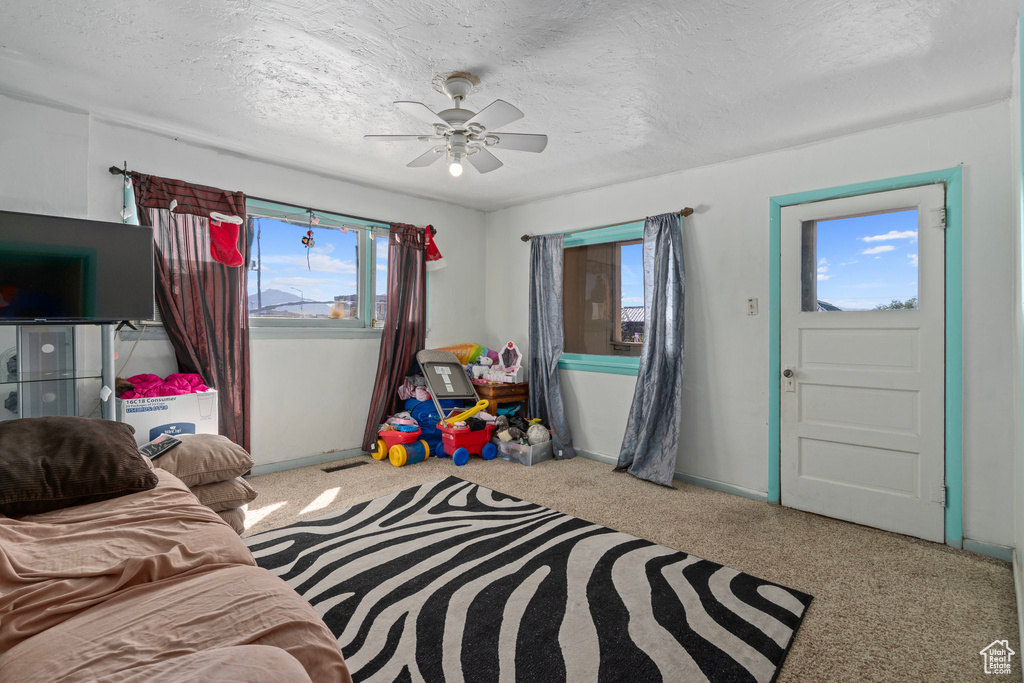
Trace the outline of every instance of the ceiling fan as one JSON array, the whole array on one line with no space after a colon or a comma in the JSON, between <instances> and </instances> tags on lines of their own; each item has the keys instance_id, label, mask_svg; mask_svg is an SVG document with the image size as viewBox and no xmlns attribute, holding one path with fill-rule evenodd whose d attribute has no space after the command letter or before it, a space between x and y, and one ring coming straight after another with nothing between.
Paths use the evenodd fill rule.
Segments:
<instances>
[{"instance_id":1,"label":"ceiling fan","mask_svg":"<svg viewBox=\"0 0 1024 683\"><path fill-rule=\"evenodd\" d=\"M488 149L522 151L538 153L546 149L547 135L533 134L501 133L494 130L524 117L522 111L499 98L478 113L460 107L463 101L471 92L477 80L472 74L458 73L445 79L440 89L455 102L455 107L436 113L420 102L404 101L394 102L399 109L414 118L433 126L434 135L366 135L365 139L385 142L398 141L417 141L434 143L432 148L409 163L408 167L426 167L443 157L447 159L450 175L458 177L463 173L463 161L468 161L479 173L488 173L504 165Z\"/></svg>"}]
</instances>

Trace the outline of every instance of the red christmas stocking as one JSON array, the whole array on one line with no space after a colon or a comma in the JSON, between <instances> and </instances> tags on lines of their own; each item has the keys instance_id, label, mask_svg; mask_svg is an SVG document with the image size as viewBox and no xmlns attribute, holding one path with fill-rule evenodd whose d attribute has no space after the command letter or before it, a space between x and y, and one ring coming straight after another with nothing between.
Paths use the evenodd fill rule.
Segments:
<instances>
[{"instance_id":1,"label":"red christmas stocking","mask_svg":"<svg viewBox=\"0 0 1024 683\"><path fill-rule=\"evenodd\" d=\"M425 229L425 251L426 269L429 271L437 270L446 266L443 257L437 248L434 242L433 237L436 232L432 226L428 225Z\"/></svg>"},{"instance_id":2,"label":"red christmas stocking","mask_svg":"<svg viewBox=\"0 0 1024 683\"><path fill-rule=\"evenodd\" d=\"M211 211L209 218L210 244L211 257L215 260L228 266L235 267L240 266L244 263L244 258L237 248L240 226L244 220L240 217Z\"/></svg>"}]
</instances>

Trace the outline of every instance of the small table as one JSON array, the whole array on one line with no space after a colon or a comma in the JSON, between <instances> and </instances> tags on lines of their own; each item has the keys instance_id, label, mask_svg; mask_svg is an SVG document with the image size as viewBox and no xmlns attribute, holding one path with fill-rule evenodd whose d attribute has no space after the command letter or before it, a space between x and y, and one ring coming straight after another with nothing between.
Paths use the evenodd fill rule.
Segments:
<instances>
[{"instance_id":1,"label":"small table","mask_svg":"<svg viewBox=\"0 0 1024 683\"><path fill-rule=\"evenodd\" d=\"M529 385L527 381L520 383L495 383L483 384L473 383L480 398L487 400L489 404L487 409L490 414L497 415L498 405L505 403L528 402L529 398Z\"/></svg>"}]
</instances>

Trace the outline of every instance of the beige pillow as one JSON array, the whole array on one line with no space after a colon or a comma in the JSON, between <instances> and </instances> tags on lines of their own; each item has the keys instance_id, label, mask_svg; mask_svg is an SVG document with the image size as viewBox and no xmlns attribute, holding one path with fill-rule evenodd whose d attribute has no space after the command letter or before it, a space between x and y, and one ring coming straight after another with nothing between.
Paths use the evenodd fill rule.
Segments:
<instances>
[{"instance_id":1,"label":"beige pillow","mask_svg":"<svg viewBox=\"0 0 1024 683\"><path fill-rule=\"evenodd\" d=\"M239 507L252 501L257 497L257 493L242 477L236 477L225 481L191 487L192 493L198 498L199 502L217 512Z\"/></svg>"},{"instance_id":2,"label":"beige pillow","mask_svg":"<svg viewBox=\"0 0 1024 683\"><path fill-rule=\"evenodd\" d=\"M242 508L234 508L217 512L221 519L230 525L234 531L241 536L245 530L244 522L246 511Z\"/></svg>"},{"instance_id":3,"label":"beige pillow","mask_svg":"<svg viewBox=\"0 0 1024 683\"><path fill-rule=\"evenodd\" d=\"M223 481L237 477L249 471L254 463L252 457L242 448L223 436L209 434L175 435L182 443L157 458L154 462L155 466L163 469L178 477L189 487Z\"/></svg>"}]
</instances>

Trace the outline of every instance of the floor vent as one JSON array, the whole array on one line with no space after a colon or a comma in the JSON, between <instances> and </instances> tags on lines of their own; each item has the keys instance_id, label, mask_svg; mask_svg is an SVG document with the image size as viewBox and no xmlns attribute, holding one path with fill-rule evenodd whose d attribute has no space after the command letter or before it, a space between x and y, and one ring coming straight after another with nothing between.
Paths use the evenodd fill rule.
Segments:
<instances>
[{"instance_id":1,"label":"floor vent","mask_svg":"<svg viewBox=\"0 0 1024 683\"><path fill-rule=\"evenodd\" d=\"M357 462L326 468L322 468L322 472L330 473L359 466L369 464L364 461Z\"/></svg>"}]
</instances>

